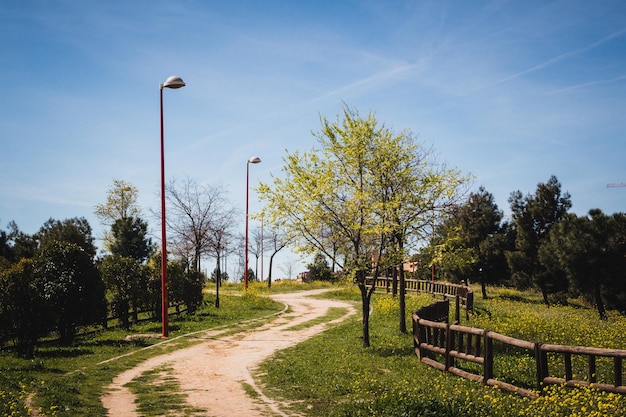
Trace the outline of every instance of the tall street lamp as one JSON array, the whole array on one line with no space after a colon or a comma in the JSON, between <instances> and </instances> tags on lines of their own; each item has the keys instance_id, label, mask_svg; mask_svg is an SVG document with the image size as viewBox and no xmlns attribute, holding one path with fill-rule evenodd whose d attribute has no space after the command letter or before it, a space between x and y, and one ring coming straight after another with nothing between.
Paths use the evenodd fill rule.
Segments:
<instances>
[{"instance_id":1,"label":"tall street lamp","mask_svg":"<svg viewBox=\"0 0 626 417\"><path fill-rule=\"evenodd\" d=\"M167 338L169 333L168 324L168 310L169 304L168 300L167 261L166 238L165 189L165 175L164 152L164 134L163 101L163 88L177 89L185 86L184 81L178 76L169 76L164 83L160 84L160 131L161 135L160 139L161 161L161 234L162 244L161 265L162 305L162 337Z\"/></svg>"},{"instance_id":2,"label":"tall street lamp","mask_svg":"<svg viewBox=\"0 0 626 417\"><path fill-rule=\"evenodd\" d=\"M246 209L245 230L245 254L244 277L244 289L247 290L248 288L248 220L249 216L248 212L249 192L249 167L250 163L256 164L261 162L260 158L256 156L252 156L247 162L246 177L246 204L245 211Z\"/></svg>"}]
</instances>

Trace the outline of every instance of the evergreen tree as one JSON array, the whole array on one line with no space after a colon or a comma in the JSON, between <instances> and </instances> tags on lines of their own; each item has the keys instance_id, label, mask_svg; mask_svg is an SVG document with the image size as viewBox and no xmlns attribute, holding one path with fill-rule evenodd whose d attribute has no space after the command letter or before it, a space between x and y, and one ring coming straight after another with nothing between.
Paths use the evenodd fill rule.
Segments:
<instances>
[{"instance_id":1,"label":"evergreen tree","mask_svg":"<svg viewBox=\"0 0 626 417\"><path fill-rule=\"evenodd\" d=\"M503 215L495 202L494 196L481 186L476 193L471 193L466 203L458 207L453 214L452 221L460 225L460 232L465 245L470 248L475 261L470 267L472 276L477 278L473 280L480 282L483 298L487 298L486 289L487 282L496 282L498 278L498 271L492 263L497 263L498 251L497 245L498 241L496 237L501 230L500 225ZM500 275L500 279L505 278Z\"/></svg>"},{"instance_id":2,"label":"evergreen tree","mask_svg":"<svg viewBox=\"0 0 626 417\"><path fill-rule=\"evenodd\" d=\"M572 205L569 193L561 193L561 185L555 176L551 176L547 183L539 183L535 194L523 197L520 191L513 192L509 199L511 206L516 231L515 250L509 254L507 260L514 279L519 286L535 285L541 292L545 303L549 304L548 295L566 290L568 283L562 274L551 273L539 260L538 252L541 245L547 242L550 229L564 217Z\"/></svg>"},{"instance_id":3,"label":"evergreen tree","mask_svg":"<svg viewBox=\"0 0 626 417\"><path fill-rule=\"evenodd\" d=\"M605 302L609 308L615 308L622 311L626 310L626 215L619 213L608 217L599 209L589 210L588 216L578 217L570 214L551 229L549 242L541 247L539 252L540 260L553 274L561 273L570 281L572 289L579 291L584 297L596 305L600 318L606 319Z\"/></svg>"},{"instance_id":4,"label":"evergreen tree","mask_svg":"<svg viewBox=\"0 0 626 417\"><path fill-rule=\"evenodd\" d=\"M116 219L111 228L112 241L110 247L111 254L131 258L140 263L144 263L149 257L153 249L152 242L148 235L148 224L139 217L125 217L120 219Z\"/></svg>"},{"instance_id":5,"label":"evergreen tree","mask_svg":"<svg viewBox=\"0 0 626 417\"><path fill-rule=\"evenodd\" d=\"M83 249L90 258L94 258L96 254L96 249L91 227L85 218L78 218L67 219L62 221L50 219L42 226L36 235L40 247L44 247L48 244L56 242L63 242L72 243Z\"/></svg>"},{"instance_id":6,"label":"evergreen tree","mask_svg":"<svg viewBox=\"0 0 626 417\"><path fill-rule=\"evenodd\" d=\"M332 280L333 275L325 256L321 253L317 253L314 258L313 262L308 265L309 273L306 281L328 281Z\"/></svg>"}]
</instances>

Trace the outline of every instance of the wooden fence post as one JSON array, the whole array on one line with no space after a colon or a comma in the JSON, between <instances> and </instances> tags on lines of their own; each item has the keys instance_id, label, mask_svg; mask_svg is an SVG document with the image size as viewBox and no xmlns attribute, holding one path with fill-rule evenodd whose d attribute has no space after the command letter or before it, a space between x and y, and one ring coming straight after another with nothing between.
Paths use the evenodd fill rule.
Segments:
<instances>
[{"instance_id":1,"label":"wooden fence post","mask_svg":"<svg viewBox=\"0 0 626 417\"><path fill-rule=\"evenodd\" d=\"M422 339L421 330L419 322L419 318L414 313L412 317L413 325L414 350L420 360L421 360L422 356L422 352L421 345Z\"/></svg>"},{"instance_id":2,"label":"wooden fence post","mask_svg":"<svg viewBox=\"0 0 626 417\"><path fill-rule=\"evenodd\" d=\"M489 331L485 329L484 336L484 350L483 383L486 384L488 380L493 378L493 341L489 335Z\"/></svg>"},{"instance_id":3,"label":"wooden fence post","mask_svg":"<svg viewBox=\"0 0 626 417\"><path fill-rule=\"evenodd\" d=\"M536 365L537 383L537 389L542 390L543 381L548 375L548 364L547 353L542 350L541 347L542 343L536 342L534 345L534 353Z\"/></svg>"},{"instance_id":4,"label":"wooden fence post","mask_svg":"<svg viewBox=\"0 0 626 417\"><path fill-rule=\"evenodd\" d=\"M573 379L572 363L571 358L571 353L567 352L569 353L564 353L565 376L565 380L568 381Z\"/></svg>"},{"instance_id":5,"label":"wooden fence post","mask_svg":"<svg viewBox=\"0 0 626 417\"><path fill-rule=\"evenodd\" d=\"M455 297L455 321L456 323L460 323L460 297L458 293L457 293Z\"/></svg>"},{"instance_id":6,"label":"wooden fence post","mask_svg":"<svg viewBox=\"0 0 626 417\"><path fill-rule=\"evenodd\" d=\"M597 382L596 369L596 356L594 355L590 355L588 356L589 366L588 373L589 383L593 383Z\"/></svg>"},{"instance_id":7,"label":"wooden fence post","mask_svg":"<svg viewBox=\"0 0 626 417\"><path fill-rule=\"evenodd\" d=\"M454 358L450 354L451 349L452 351L453 338L449 322L446 325L446 330L445 353L445 370L449 372L449 368L454 366Z\"/></svg>"},{"instance_id":8,"label":"wooden fence post","mask_svg":"<svg viewBox=\"0 0 626 417\"><path fill-rule=\"evenodd\" d=\"M473 295L474 295L472 291L469 291L466 295L466 303L465 307L466 313L466 320L470 321L470 316L473 311Z\"/></svg>"}]
</instances>

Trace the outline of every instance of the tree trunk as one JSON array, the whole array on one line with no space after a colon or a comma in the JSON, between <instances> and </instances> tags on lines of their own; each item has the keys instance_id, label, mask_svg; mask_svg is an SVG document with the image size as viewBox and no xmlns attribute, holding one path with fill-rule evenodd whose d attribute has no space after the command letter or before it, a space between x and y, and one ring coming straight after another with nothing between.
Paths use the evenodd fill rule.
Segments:
<instances>
[{"instance_id":1,"label":"tree trunk","mask_svg":"<svg viewBox=\"0 0 626 417\"><path fill-rule=\"evenodd\" d=\"M218 308L220 307L219 290L221 283L221 279L220 260L220 256L218 252L216 259L217 257L216 278L215 277L216 285L216 292L215 307Z\"/></svg>"},{"instance_id":2,"label":"tree trunk","mask_svg":"<svg viewBox=\"0 0 626 417\"><path fill-rule=\"evenodd\" d=\"M406 319L406 304L405 300L406 286L404 270L404 265L402 265L399 270L399 323L399 331L404 334L408 333L407 332Z\"/></svg>"},{"instance_id":3,"label":"tree trunk","mask_svg":"<svg viewBox=\"0 0 626 417\"><path fill-rule=\"evenodd\" d=\"M268 282L268 288L271 288L272 276L272 271L273 259L276 253L275 251L270 257L269 265Z\"/></svg>"},{"instance_id":4,"label":"tree trunk","mask_svg":"<svg viewBox=\"0 0 626 417\"><path fill-rule=\"evenodd\" d=\"M607 317L602 298L601 293L601 289L599 283L595 283L594 286L594 296L598 312L601 320L607 320Z\"/></svg>"},{"instance_id":5,"label":"tree trunk","mask_svg":"<svg viewBox=\"0 0 626 417\"><path fill-rule=\"evenodd\" d=\"M370 299L368 295L368 290L365 284L365 279L363 282L359 284L359 288L361 293L362 303L362 332L363 348L370 348L369 325Z\"/></svg>"},{"instance_id":6,"label":"tree trunk","mask_svg":"<svg viewBox=\"0 0 626 417\"><path fill-rule=\"evenodd\" d=\"M199 273L201 270L201 255L202 253L201 248L197 247L198 248L195 248L194 260L193 264L194 264L195 271Z\"/></svg>"},{"instance_id":7,"label":"tree trunk","mask_svg":"<svg viewBox=\"0 0 626 417\"><path fill-rule=\"evenodd\" d=\"M545 285L541 285L540 288L542 295L544 303L548 306L550 305L547 292Z\"/></svg>"}]
</instances>

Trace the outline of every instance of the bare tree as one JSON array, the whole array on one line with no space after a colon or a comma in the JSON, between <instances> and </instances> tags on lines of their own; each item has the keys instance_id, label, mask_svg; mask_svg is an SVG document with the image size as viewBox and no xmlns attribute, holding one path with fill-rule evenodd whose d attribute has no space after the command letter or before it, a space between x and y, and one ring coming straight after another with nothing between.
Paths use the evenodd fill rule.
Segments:
<instances>
[{"instance_id":1,"label":"bare tree","mask_svg":"<svg viewBox=\"0 0 626 417\"><path fill-rule=\"evenodd\" d=\"M235 236L234 227L234 220L238 215L237 210L233 207L229 207L224 203L221 210L215 214L209 231L209 236L208 245L210 249L210 254L216 258L216 293L215 306L219 307L220 302L219 295L219 289L221 285L221 265L222 257L226 255L232 245Z\"/></svg>"},{"instance_id":2,"label":"bare tree","mask_svg":"<svg viewBox=\"0 0 626 417\"><path fill-rule=\"evenodd\" d=\"M293 275L295 268L296 264L295 260L294 260L290 258L285 261L279 268L287 277L287 279L291 279Z\"/></svg>"},{"instance_id":3,"label":"bare tree","mask_svg":"<svg viewBox=\"0 0 626 417\"><path fill-rule=\"evenodd\" d=\"M185 255L191 262L195 271L201 271L200 264L202 255L210 253L213 248L211 244L214 238L212 232L216 225L227 210L226 205L228 200L224 197L225 191L221 186L199 185L194 181L188 178L180 185L173 179L166 185L166 197L169 204L169 213L166 221L168 230L172 233L173 248L177 253Z\"/></svg>"},{"instance_id":4,"label":"bare tree","mask_svg":"<svg viewBox=\"0 0 626 417\"><path fill-rule=\"evenodd\" d=\"M269 249L271 252L269 265L268 282L268 287L271 287L272 277L272 273L273 261L274 257L277 253L288 245L293 239L293 238L289 236L278 228L274 228L269 231L266 237Z\"/></svg>"},{"instance_id":5,"label":"bare tree","mask_svg":"<svg viewBox=\"0 0 626 417\"><path fill-rule=\"evenodd\" d=\"M263 279L262 275L261 278L258 273L258 268L259 258L264 255L262 254L263 248L263 237L261 228L255 228L250 231L251 237L251 241L249 245L249 251L255 258L255 275L261 282Z\"/></svg>"}]
</instances>

